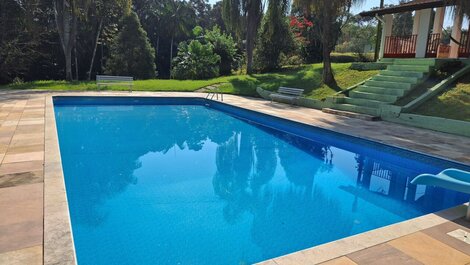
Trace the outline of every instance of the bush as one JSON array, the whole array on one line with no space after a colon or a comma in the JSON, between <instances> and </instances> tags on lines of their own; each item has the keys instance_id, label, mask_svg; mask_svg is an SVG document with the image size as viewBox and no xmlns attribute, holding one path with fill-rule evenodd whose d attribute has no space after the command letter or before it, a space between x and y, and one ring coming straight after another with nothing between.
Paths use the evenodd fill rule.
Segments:
<instances>
[{"instance_id":1,"label":"bush","mask_svg":"<svg viewBox=\"0 0 470 265\"><path fill-rule=\"evenodd\" d=\"M122 27L118 34L113 41L111 48L111 56L106 65L106 73L114 75L129 75L139 79L148 79L156 77L155 52L148 39L145 30L143 29L135 12L131 12L122 18L121 23L120 23Z\"/></svg>"},{"instance_id":2,"label":"bush","mask_svg":"<svg viewBox=\"0 0 470 265\"><path fill-rule=\"evenodd\" d=\"M227 75L231 74L231 71L238 68L238 61L242 59L237 53L237 46L235 42L231 36L221 32L220 28L216 26L211 30L206 30L204 37L205 37L206 42L212 44L213 50L216 54L220 56L219 71L220 75Z\"/></svg>"},{"instance_id":3,"label":"bush","mask_svg":"<svg viewBox=\"0 0 470 265\"><path fill-rule=\"evenodd\" d=\"M305 63L303 57L299 55L294 54L292 55L285 55L283 52L280 57L280 59L281 65L288 66L294 66L301 65Z\"/></svg>"},{"instance_id":4,"label":"bush","mask_svg":"<svg viewBox=\"0 0 470 265\"><path fill-rule=\"evenodd\" d=\"M177 79L206 79L218 76L219 74L219 64L221 57L217 54L214 53L212 44L203 44L197 40L193 40L188 44L185 42L180 43L177 56L175 57L172 72L173 77Z\"/></svg>"}]
</instances>

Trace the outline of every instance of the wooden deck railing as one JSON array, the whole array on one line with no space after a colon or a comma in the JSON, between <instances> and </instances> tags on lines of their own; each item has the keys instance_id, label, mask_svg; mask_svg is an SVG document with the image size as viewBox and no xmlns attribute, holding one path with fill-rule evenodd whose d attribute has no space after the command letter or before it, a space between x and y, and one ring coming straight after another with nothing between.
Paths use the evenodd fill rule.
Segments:
<instances>
[{"instance_id":1,"label":"wooden deck railing","mask_svg":"<svg viewBox=\"0 0 470 265\"><path fill-rule=\"evenodd\" d=\"M386 36L385 40L385 44L384 57L387 58L411 58L415 57L416 53L416 49L417 35L410 35L408 36Z\"/></svg>"},{"instance_id":2,"label":"wooden deck railing","mask_svg":"<svg viewBox=\"0 0 470 265\"><path fill-rule=\"evenodd\" d=\"M462 32L461 38L460 41L459 53L459 57L463 57L466 58L470 57L470 41L469 32Z\"/></svg>"},{"instance_id":3,"label":"wooden deck railing","mask_svg":"<svg viewBox=\"0 0 470 265\"><path fill-rule=\"evenodd\" d=\"M432 33L434 34L429 34L428 39L426 51L426 57L429 58L436 58L437 56L438 51L440 42L441 42L441 34L439 33Z\"/></svg>"}]
</instances>

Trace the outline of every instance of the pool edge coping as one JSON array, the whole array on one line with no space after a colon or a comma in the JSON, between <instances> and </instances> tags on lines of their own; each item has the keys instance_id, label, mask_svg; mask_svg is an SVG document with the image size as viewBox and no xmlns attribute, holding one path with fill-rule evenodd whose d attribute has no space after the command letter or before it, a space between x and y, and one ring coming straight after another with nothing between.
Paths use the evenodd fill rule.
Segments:
<instances>
[{"instance_id":1,"label":"pool edge coping","mask_svg":"<svg viewBox=\"0 0 470 265\"><path fill-rule=\"evenodd\" d=\"M83 96L89 93L81 93L77 94L73 93L53 93L46 95L45 118L45 151L44 174L44 243L43 260L44 264L77 264L76 254L74 245L62 166L54 111L53 96L75 96ZM272 264L282 265L286 264L317 264L377 245L432 227L460 218L465 216L465 208L468 202L448 209L407 220L344 238L263 261L256 263L265 265ZM340 132L350 136L391 146L422 154L420 151L389 144L379 140ZM89 96L105 97L110 96L143 97L140 95L134 95L99 94L93 93ZM425 155L459 163L463 163L442 156L425 154ZM312 124L284 117L279 118L311 126ZM178 97L196 98L210 100L196 94ZM235 107L250 110L242 106L224 102L222 103ZM267 112L252 110L267 115L277 117ZM147 95L144 97L161 97L157 95ZM330 131L330 129L317 126L322 129Z\"/></svg>"},{"instance_id":2,"label":"pool edge coping","mask_svg":"<svg viewBox=\"0 0 470 265\"><path fill-rule=\"evenodd\" d=\"M53 95L47 95L45 107L45 150L44 173L44 237L43 264L66 264L77 265L76 254L74 244L67 198L59 145L53 102Z\"/></svg>"}]
</instances>

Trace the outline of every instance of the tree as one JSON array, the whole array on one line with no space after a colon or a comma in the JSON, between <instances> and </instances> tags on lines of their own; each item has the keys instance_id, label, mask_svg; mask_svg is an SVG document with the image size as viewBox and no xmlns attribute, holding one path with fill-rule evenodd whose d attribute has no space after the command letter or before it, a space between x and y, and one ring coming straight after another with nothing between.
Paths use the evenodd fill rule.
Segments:
<instances>
[{"instance_id":1,"label":"tree","mask_svg":"<svg viewBox=\"0 0 470 265\"><path fill-rule=\"evenodd\" d=\"M205 79L218 76L219 72L219 68L220 56L214 53L213 47L210 43L206 44L202 44L199 40L192 40L188 45L184 42L180 43L177 56L174 60L174 67L172 73L173 76L178 79Z\"/></svg>"},{"instance_id":2,"label":"tree","mask_svg":"<svg viewBox=\"0 0 470 265\"><path fill-rule=\"evenodd\" d=\"M204 36L205 41L213 46L214 53L220 56L219 71L220 75L227 75L231 74L232 69L234 69L239 59L237 52L237 46L235 42L231 36L223 33L219 27L214 26L212 30L206 30Z\"/></svg>"},{"instance_id":3,"label":"tree","mask_svg":"<svg viewBox=\"0 0 470 265\"><path fill-rule=\"evenodd\" d=\"M106 72L115 75L130 75L139 79L145 79L154 78L156 75L155 52L148 39L145 30L143 29L135 12L131 11L122 18L121 23L121 28L118 34L113 41L111 48L111 56L106 65Z\"/></svg>"},{"instance_id":4,"label":"tree","mask_svg":"<svg viewBox=\"0 0 470 265\"><path fill-rule=\"evenodd\" d=\"M460 9L462 13L468 17L470 17L470 1L466 0L457 0L453 1L451 0L447 0L447 2L451 3L455 3ZM461 15L459 14L453 14L456 15Z\"/></svg>"},{"instance_id":5,"label":"tree","mask_svg":"<svg viewBox=\"0 0 470 265\"><path fill-rule=\"evenodd\" d=\"M376 34L376 28L374 24L364 20L358 17L355 17L342 27L342 33L338 41L338 45L336 47L336 51L341 52L352 52L358 54L360 59L364 60L368 59L364 57L364 52L367 52L371 50L375 42Z\"/></svg>"},{"instance_id":6,"label":"tree","mask_svg":"<svg viewBox=\"0 0 470 265\"><path fill-rule=\"evenodd\" d=\"M413 16L412 12L404 12L400 13L394 14L392 32L394 36L407 36L412 34L413 24ZM400 0L399 5L403 4L407 2L406 0Z\"/></svg>"},{"instance_id":7,"label":"tree","mask_svg":"<svg viewBox=\"0 0 470 265\"><path fill-rule=\"evenodd\" d=\"M90 6L88 9L89 13L87 14L86 19L87 25L86 30L81 29L81 33L91 37L92 38L91 42L92 48L90 56L89 66L87 71L87 80L91 80L98 44L101 37L102 33L106 26L114 27L114 25L122 14L128 12L130 5L129 0L98 0L90 2ZM103 46L103 38L101 43Z\"/></svg>"},{"instance_id":8,"label":"tree","mask_svg":"<svg viewBox=\"0 0 470 265\"><path fill-rule=\"evenodd\" d=\"M35 7L35 3L19 1L9 0L0 1L0 84L10 82L15 78L20 78L24 76L39 54L36 50L39 43L39 34L37 34L38 27L33 22L32 14Z\"/></svg>"},{"instance_id":9,"label":"tree","mask_svg":"<svg viewBox=\"0 0 470 265\"><path fill-rule=\"evenodd\" d=\"M341 24L347 20L352 4L362 0L297 0L298 5L303 7L307 14L313 11L319 18L320 23L319 24L320 34L323 47L322 56L323 54L323 65L322 82L332 87L337 87L337 84L333 74L330 55L334 48L336 43L336 39L341 28Z\"/></svg>"},{"instance_id":10,"label":"tree","mask_svg":"<svg viewBox=\"0 0 470 265\"><path fill-rule=\"evenodd\" d=\"M224 21L230 30L240 36L244 28L245 34L245 41L247 64L247 73L250 74L253 72L253 55L258 28L259 28L264 8L263 0L224 0L223 8L224 10L223 15Z\"/></svg>"},{"instance_id":11,"label":"tree","mask_svg":"<svg viewBox=\"0 0 470 265\"><path fill-rule=\"evenodd\" d=\"M77 30L78 3L72 0L53 0L55 19L60 39L62 49L64 53L65 58L66 74L66 80L71 82L73 78L72 73L72 50L73 50L76 38Z\"/></svg>"},{"instance_id":12,"label":"tree","mask_svg":"<svg viewBox=\"0 0 470 265\"><path fill-rule=\"evenodd\" d=\"M213 26L217 26L223 31L227 31L227 29L224 22L222 14L223 8L223 1L217 1L212 7L209 12L210 23L208 24L210 25L209 28L212 28Z\"/></svg>"},{"instance_id":13,"label":"tree","mask_svg":"<svg viewBox=\"0 0 470 265\"><path fill-rule=\"evenodd\" d=\"M269 0L268 8L263 20L259 34L257 47L255 51L255 64L258 69L264 72L280 68L279 67L280 56L281 52L289 52L293 47L293 42L292 33L290 30L286 15L287 7L288 9L287 2L283 0Z\"/></svg>"}]
</instances>

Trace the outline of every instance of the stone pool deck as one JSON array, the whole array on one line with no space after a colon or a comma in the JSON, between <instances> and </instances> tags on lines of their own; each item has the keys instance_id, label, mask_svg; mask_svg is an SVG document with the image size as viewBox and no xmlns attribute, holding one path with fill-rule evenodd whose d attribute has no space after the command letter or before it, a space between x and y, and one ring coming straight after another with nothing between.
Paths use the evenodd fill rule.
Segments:
<instances>
[{"instance_id":1,"label":"stone pool deck","mask_svg":"<svg viewBox=\"0 0 470 265\"><path fill-rule=\"evenodd\" d=\"M179 96L184 97L205 97L206 94L196 93L132 92L61 92L50 93L45 91L6 91L0 91L0 264L75 264L75 259L71 237L70 228L53 112L51 96L56 95ZM464 206L458 207L386 227L267 261L262 264L282 265L296 264L470 264L470 244L455 238L470 233L470 222L463 220ZM470 165L470 138L456 136L385 122L370 122L327 114L317 110L280 104L272 104L264 100L226 95L224 99L226 103L340 132L365 138L465 163Z\"/></svg>"}]
</instances>

